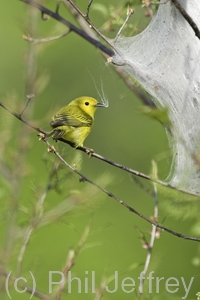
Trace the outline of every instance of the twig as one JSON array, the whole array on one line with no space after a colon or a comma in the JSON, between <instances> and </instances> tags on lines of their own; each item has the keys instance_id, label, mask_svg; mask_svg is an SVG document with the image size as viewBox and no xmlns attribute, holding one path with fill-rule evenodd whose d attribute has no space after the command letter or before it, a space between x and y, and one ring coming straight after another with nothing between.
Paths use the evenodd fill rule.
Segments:
<instances>
[{"instance_id":1,"label":"twig","mask_svg":"<svg viewBox=\"0 0 200 300\"><path fill-rule=\"evenodd\" d=\"M137 95L142 102L144 104L150 107L155 108L156 106L149 96L146 94L134 84L129 75L121 68L115 65L111 65L114 69L124 81L129 88ZM95 34L91 29L85 22L83 19L71 5L67 2L65 2L65 4L72 14L76 20L80 25L85 32L89 35L96 39L98 39ZM102 52L101 52L105 59L106 58L107 58L105 54Z\"/></svg>"},{"instance_id":2,"label":"twig","mask_svg":"<svg viewBox=\"0 0 200 300\"><path fill-rule=\"evenodd\" d=\"M19 277L21 272L22 263L25 251L28 244L30 240L30 238L34 229L33 226L30 225L27 229L27 230L24 237L23 243L18 256L17 263L17 268L16 277Z\"/></svg>"},{"instance_id":3,"label":"twig","mask_svg":"<svg viewBox=\"0 0 200 300\"><path fill-rule=\"evenodd\" d=\"M179 192L189 195L194 196L199 198L200 194L195 193L173 186L166 182L152 178L152 177L136 170L130 168L118 163L111 160L101 155L94 152L90 152L89 155L96 158L101 160L113 166L132 174L142 178L161 185L162 186L166 187ZM39 138L42 139L49 133L27 121L18 114L12 111L6 106L1 102L0 101L0 106L1 106L19 120L31 128L38 132L43 134L44 135ZM80 150L88 154L87 149L83 147L78 147L77 150ZM61 142L66 143L72 146L70 143L62 139L59 139Z\"/></svg>"},{"instance_id":4,"label":"twig","mask_svg":"<svg viewBox=\"0 0 200 300\"><path fill-rule=\"evenodd\" d=\"M18 114L9 109L6 105L1 102L0 101L0 106L2 107L16 118L31 128L38 132L45 134L47 134L47 132L43 130L38 127L37 127L31 123L27 121L23 118L22 118L21 114Z\"/></svg>"},{"instance_id":5,"label":"twig","mask_svg":"<svg viewBox=\"0 0 200 300\"><path fill-rule=\"evenodd\" d=\"M91 6L93 2L93 0L90 0L88 4L86 14L86 18L89 19L89 13Z\"/></svg>"},{"instance_id":6,"label":"twig","mask_svg":"<svg viewBox=\"0 0 200 300\"><path fill-rule=\"evenodd\" d=\"M51 185L50 182L54 176L55 174L52 170L52 172L49 177L45 190L41 196L38 200L35 207L35 214L34 218L30 221L30 224L27 229L25 234L22 246L19 253L18 258L17 268L16 277L18 277L20 276L23 259L25 252L27 246L30 241L31 236L33 232L36 228L38 223L41 219L43 215L43 203L47 196L47 194L50 190L55 188L58 184L57 182L55 185Z\"/></svg>"},{"instance_id":7,"label":"twig","mask_svg":"<svg viewBox=\"0 0 200 300\"><path fill-rule=\"evenodd\" d=\"M144 267L143 271L141 272L142 276L140 276L140 280L138 293L138 297L140 297L143 293L143 289L145 277L146 274L149 266L152 254L153 247L156 236L157 229L156 226L152 225L151 238L147 248L147 252L148 251ZM158 216L158 205L157 192L157 188L155 183L154 185L154 211L153 220L156 220L157 222Z\"/></svg>"},{"instance_id":8,"label":"twig","mask_svg":"<svg viewBox=\"0 0 200 300\"><path fill-rule=\"evenodd\" d=\"M61 0L57 0L56 9L55 11L58 15L59 13L59 11Z\"/></svg>"},{"instance_id":9,"label":"twig","mask_svg":"<svg viewBox=\"0 0 200 300\"><path fill-rule=\"evenodd\" d=\"M149 2L150 5L157 5L166 4L170 1L172 0L167 0L163 2Z\"/></svg>"},{"instance_id":10,"label":"twig","mask_svg":"<svg viewBox=\"0 0 200 300\"><path fill-rule=\"evenodd\" d=\"M139 188L145 192L151 197L154 197L154 194L151 188L152 187L149 187L145 184L142 182L141 181L139 178L135 176L131 176L132 179Z\"/></svg>"},{"instance_id":11,"label":"twig","mask_svg":"<svg viewBox=\"0 0 200 300\"><path fill-rule=\"evenodd\" d=\"M114 40L114 44L116 42L125 26L127 23L129 19L134 12L135 11L131 8L129 8L129 10L127 14L127 16L123 24L116 35L115 39Z\"/></svg>"},{"instance_id":12,"label":"twig","mask_svg":"<svg viewBox=\"0 0 200 300\"><path fill-rule=\"evenodd\" d=\"M171 0L175 6L179 11L184 18L189 24L192 28L195 33L195 34L200 40L200 31L198 27L191 17L190 16L177 0Z\"/></svg>"},{"instance_id":13,"label":"twig","mask_svg":"<svg viewBox=\"0 0 200 300\"><path fill-rule=\"evenodd\" d=\"M27 246L30 241L31 236L33 232L37 226L37 224L41 219L43 215L43 203L47 196L47 193L52 189L56 187L56 185L54 186L51 185L50 182L52 179L55 173L51 174L50 175L44 192L42 195L38 200L35 207L35 213L34 220L33 218L30 222L30 224L27 229L25 234L22 246L19 253L18 258L17 268L16 277L18 277L20 276L23 259L25 252Z\"/></svg>"},{"instance_id":14,"label":"twig","mask_svg":"<svg viewBox=\"0 0 200 300\"><path fill-rule=\"evenodd\" d=\"M91 152L89 156L94 157L103 161L115 167L120 169L137 176L155 183L159 184L163 186L174 190L182 193L200 198L200 194L194 193L174 186L166 182L153 178L150 176L136 170L130 168L118 163L111 160L94 152ZM85 148L79 147L77 149L87 153L87 151ZM63 140L62 140L61 141L65 143L67 142Z\"/></svg>"},{"instance_id":15,"label":"twig","mask_svg":"<svg viewBox=\"0 0 200 300\"><path fill-rule=\"evenodd\" d=\"M145 216L141 213L136 210L125 202L116 196L112 193L108 191L91 180L75 169L69 164L64 160L64 159L58 152L55 148L56 147L51 146L49 142L44 138L43 140L48 146L48 150L49 152L53 152L64 164L67 167L75 173L81 177L80 182L85 182L85 181L91 184L96 187L103 192L123 206L131 212L137 215L149 223L167 232L180 238L182 238L188 240L196 241L200 242L200 238L197 238L183 235L183 234L176 232L166 227L165 227L158 223L153 220L152 220Z\"/></svg>"},{"instance_id":16,"label":"twig","mask_svg":"<svg viewBox=\"0 0 200 300\"><path fill-rule=\"evenodd\" d=\"M32 295L33 291L34 293L34 297L37 297L42 300L55 300L51 297L50 297L47 295L37 290L33 290L33 288L31 287L27 287L29 286L25 287L26 288L26 292L27 292Z\"/></svg>"},{"instance_id":17,"label":"twig","mask_svg":"<svg viewBox=\"0 0 200 300\"><path fill-rule=\"evenodd\" d=\"M30 225L28 227L24 237L23 243L18 256L17 270L16 277L18 277L20 276L23 259L27 246L30 241L31 236L37 225L38 220L39 221L43 214L43 204L48 192L48 183L47 186L44 192L37 202L35 209L36 219L34 217L34 222L30 221Z\"/></svg>"},{"instance_id":18,"label":"twig","mask_svg":"<svg viewBox=\"0 0 200 300\"><path fill-rule=\"evenodd\" d=\"M32 95L27 95L27 101L25 106L19 115L21 117L24 112L28 106L30 102L35 96L34 94L30 94Z\"/></svg>"},{"instance_id":19,"label":"twig","mask_svg":"<svg viewBox=\"0 0 200 300\"><path fill-rule=\"evenodd\" d=\"M109 46L111 46L120 57L122 56L120 52L114 47L113 42L112 44L108 38L107 38L99 31L88 17L87 14L84 14L75 3L71 0L65 0L70 3L73 8L82 16L92 29L96 32L98 36L102 38ZM111 57L114 55L110 55ZM23 1L25 0L21 0Z\"/></svg>"},{"instance_id":20,"label":"twig","mask_svg":"<svg viewBox=\"0 0 200 300\"><path fill-rule=\"evenodd\" d=\"M108 283L107 277L104 275L101 281L100 286L100 287L96 289L95 293L95 297L94 300L99 300L104 296L106 287Z\"/></svg>"},{"instance_id":21,"label":"twig","mask_svg":"<svg viewBox=\"0 0 200 300\"><path fill-rule=\"evenodd\" d=\"M106 158L103 156L94 152L90 152L89 155L96 158L101 160L113 166L132 174L150 181L161 185L162 186L166 187L179 192L189 195L194 196L199 198L200 194L195 193L176 187L166 182L152 178L152 177L136 170L130 168ZM48 135L48 132L47 132L27 121L18 114L12 111L6 106L1 102L0 101L0 106L1 106L19 120L31 128L38 132L44 134L42 135L45 135L40 138L41 139L47 135ZM82 151L88 154L87 149L83 147L78 147L77 149ZM58 139L62 142L72 145L68 142L62 139Z\"/></svg>"},{"instance_id":22,"label":"twig","mask_svg":"<svg viewBox=\"0 0 200 300\"><path fill-rule=\"evenodd\" d=\"M141 5L146 8L147 12L147 14L146 15L151 17L152 19L154 15L154 14L151 8L151 4L153 4L149 1L151 0L144 0L141 2L145 4Z\"/></svg>"},{"instance_id":23,"label":"twig","mask_svg":"<svg viewBox=\"0 0 200 300\"><path fill-rule=\"evenodd\" d=\"M30 224L27 229L25 234L22 246L19 253L18 258L17 268L16 277L18 277L20 276L23 259L25 252L27 246L30 241L31 236L33 232L36 228L38 223L41 219L43 215L43 203L47 196L47 194L51 189L55 188L58 184L57 182L55 185L51 185L50 182L55 174L54 172L54 174L50 174L49 179L47 183L46 188L42 195L41 196L38 200L35 207L35 214L34 218L30 221Z\"/></svg>"},{"instance_id":24,"label":"twig","mask_svg":"<svg viewBox=\"0 0 200 300\"><path fill-rule=\"evenodd\" d=\"M37 71L36 54L36 48L32 45L27 49L26 56L26 70L25 91L27 100L25 105L22 110L18 115L16 113L12 112L6 107L1 102L0 105L3 107L20 120L23 120L22 116L29 105L31 101L35 96L35 83ZM28 137L27 138L28 127L25 126L21 128L19 135L19 141L21 140L18 151L19 155L18 161L16 161L16 166L19 166L20 170L21 171L21 169L25 160L25 156L27 153L27 148L23 146L26 145ZM16 277L20 276L22 265L23 260L25 251L30 239L31 233L32 235L33 227L31 225L26 228L26 230L21 247L17 260L17 264ZM27 11L27 27L31 34L35 34L37 29L37 18L35 18L35 12L29 7ZM32 108L27 111L28 118L31 118L32 112ZM19 176L20 172L16 172L17 176L19 181Z\"/></svg>"},{"instance_id":25,"label":"twig","mask_svg":"<svg viewBox=\"0 0 200 300\"><path fill-rule=\"evenodd\" d=\"M68 256L66 263L66 265L62 271L65 277L65 280L60 283L58 290L56 294L55 300L60 300L61 298L62 293L65 286L67 280L66 279L68 273L71 269L75 263L78 255L82 249L87 239L90 232L90 228L89 224L85 229L83 234L82 235L80 240L75 250L70 250Z\"/></svg>"},{"instance_id":26,"label":"twig","mask_svg":"<svg viewBox=\"0 0 200 300\"><path fill-rule=\"evenodd\" d=\"M88 15L84 15L80 9L78 8L76 4L74 4L72 0L65 0L68 1L75 9L88 23L93 29L102 39L106 41L107 44L111 46L120 57L122 57L122 55L107 38L98 30L87 16ZM185 19L190 25L194 31L196 36L200 39L200 31L197 26L195 22L193 20L185 10L180 4L177 0L171 0L182 15ZM165 1L164 5L166 3Z\"/></svg>"},{"instance_id":27,"label":"twig","mask_svg":"<svg viewBox=\"0 0 200 300\"><path fill-rule=\"evenodd\" d=\"M45 139L46 132L38 127L35 126L24 119L18 114L14 112L13 112L0 102L0 106L1 106L22 122L33 129L43 134L42 140L48 145L49 149L49 151L54 153L68 168L77 174L81 177L81 181L86 181L97 187L97 188L101 190L105 193L110 197L111 197L130 211L145 220L149 223L161 229L166 231L171 234L184 239L200 242L200 239L198 238L186 236L180 233L174 231L168 228L163 226L156 222L151 220L127 204L119 198L117 197L113 194L101 187L83 175L67 163L56 150L55 148L51 146L49 142ZM96 153L90 153L91 155L108 163L116 167L135 175L162 185L183 193L194 196L199 197L200 197L200 195L181 189L179 189L159 180L152 179L151 177L147 175L119 164L108 159ZM87 149L80 147L76 149L79 149L87 153ZM66 144L67 142L63 140Z\"/></svg>"},{"instance_id":28,"label":"twig","mask_svg":"<svg viewBox=\"0 0 200 300\"><path fill-rule=\"evenodd\" d=\"M53 13L53 12L38 4L30 0L19 0L21 1L28 4L32 5L53 18L64 24L70 28L70 31L73 31L87 40L101 50L103 54L106 54L110 56L110 57L114 56L114 52L105 46L97 39L95 37L93 33L89 27L84 25L84 24L80 18L79 14L77 14L77 10L69 4L68 5L68 0L65 4L71 7L71 10L73 14L84 29L84 31L81 30L76 27L66 20L61 17L56 13ZM116 71L123 79L126 83L142 101L145 105L147 105L151 107L155 107L155 105L152 100L148 97L140 90L136 87L130 79L126 72L121 69L123 68L120 68L115 65L113 65ZM97 33L98 35L99 31L95 28L94 24L93 27ZM85 16L82 12L81 16ZM76 14L73 12L76 11ZM113 45L111 45L113 48L114 49Z\"/></svg>"},{"instance_id":29,"label":"twig","mask_svg":"<svg viewBox=\"0 0 200 300\"><path fill-rule=\"evenodd\" d=\"M39 4L31 0L18 0L20 1L30 5L38 9L44 14L45 14L62 23L68 27L69 29L88 41L88 42L92 44L102 51L106 54L112 57L115 54L113 50L110 49L103 44L97 40L96 40L90 36L82 30L78 28L65 19L60 16L57 12L54 12Z\"/></svg>"},{"instance_id":30,"label":"twig","mask_svg":"<svg viewBox=\"0 0 200 300\"><path fill-rule=\"evenodd\" d=\"M57 36L46 38L39 39L35 39L31 37L28 35L23 35L24 40L29 41L27 42L38 43L44 43L56 40L64 37L68 35L71 31L70 28L68 31L64 33Z\"/></svg>"},{"instance_id":31,"label":"twig","mask_svg":"<svg viewBox=\"0 0 200 300\"><path fill-rule=\"evenodd\" d=\"M1 269L0 271L0 275L6 277L6 278L9 276L10 277L8 278L14 282L19 281L18 283L18 287L19 287L23 290L24 290L28 293L32 295L33 293L34 295L34 296L42 300L55 300L51 297L50 297L47 295L35 289L33 289L33 288L26 285L27 286L21 285L23 284L19 283L24 281L20 281L19 278L12 276L10 276L9 275L9 273L8 273L5 271Z\"/></svg>"}]
</instances>

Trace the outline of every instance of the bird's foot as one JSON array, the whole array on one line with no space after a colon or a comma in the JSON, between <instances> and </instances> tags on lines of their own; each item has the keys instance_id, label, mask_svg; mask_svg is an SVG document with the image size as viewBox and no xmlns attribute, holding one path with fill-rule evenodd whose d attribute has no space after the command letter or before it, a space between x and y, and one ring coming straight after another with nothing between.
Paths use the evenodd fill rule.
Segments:
<instances>
[{"instance_id":1,"label":"bird's foot","mask_svg":"<svg viewBox=\"0 0 200 300\"><path fill-rule=\"evenodd\" d=\"M83 147L88 155L89 155L89 158L91 158L94 152L95 151L91 148L85 147L83 145Z\"/></svg>"},{"instance_id":2,"label":"bird's foot","mask_svg":"<svg viewBox=\"0 0 200 300\"><path fill-rule=\"evenodd\" d=\"M44 133L40 132L38 134L39 140L46 140L44 139L48 136Z\"/></svg>"}]
</instances>

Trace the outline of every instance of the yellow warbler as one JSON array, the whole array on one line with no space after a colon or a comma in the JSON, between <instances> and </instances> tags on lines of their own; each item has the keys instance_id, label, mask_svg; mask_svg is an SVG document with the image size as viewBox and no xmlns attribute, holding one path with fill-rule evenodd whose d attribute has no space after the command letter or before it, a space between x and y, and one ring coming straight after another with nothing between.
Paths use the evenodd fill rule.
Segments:
<instances>
[{"instance_id":1,"label":"yellow warbler","mask_svg":"<svg viewBox=\"0 0 200 300\"><path fill-rule=\"evenodd\" d=\"M60 109L52 119L50 123L53 129L49 136L52 136L54 140L64 140L74 147L76 148L80 146L83 147L83 143L86 138L90 132L94 122L94 115L97 107L104 107L107 105L100 103L98 103L97 100L91 97L84 96L77 98L61 109Z\"/></svg>"}]
</instances>

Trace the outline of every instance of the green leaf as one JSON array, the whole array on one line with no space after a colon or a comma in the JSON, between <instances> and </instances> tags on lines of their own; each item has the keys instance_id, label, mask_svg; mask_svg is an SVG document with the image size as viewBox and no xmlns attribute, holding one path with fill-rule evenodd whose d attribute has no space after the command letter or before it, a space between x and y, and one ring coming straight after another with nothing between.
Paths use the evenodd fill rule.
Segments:
<instances>
[{"instance_id":1,"label":"green leaf","mask_svg":"<svg viewBox=\"0 0 200 300\"><path fill-rule=\"evenodd\" d=\"M163 108L161 109L157 108L153 108L146 106L145 105L142 109L142 113L150 117L155 119L163 124L171 126L171 122L169 118L169 113L167 108Z\"/></svg>"}]
</instances>

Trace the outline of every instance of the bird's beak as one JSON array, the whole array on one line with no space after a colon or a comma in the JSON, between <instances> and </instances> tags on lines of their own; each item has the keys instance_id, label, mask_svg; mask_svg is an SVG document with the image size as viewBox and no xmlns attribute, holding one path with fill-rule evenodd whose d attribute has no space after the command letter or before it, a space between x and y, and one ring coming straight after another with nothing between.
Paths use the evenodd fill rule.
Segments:
<instances>
[{"instance_id":1,"label":"bird's beak","mask_svg":"<svg viewBox=\"0 0 200 300\"><path fill-rule=\"evenodd\" d=\"M94 106L99 107L106 107L106 105L102 103L98 103Z\"/></svg>"}]
</instances>

